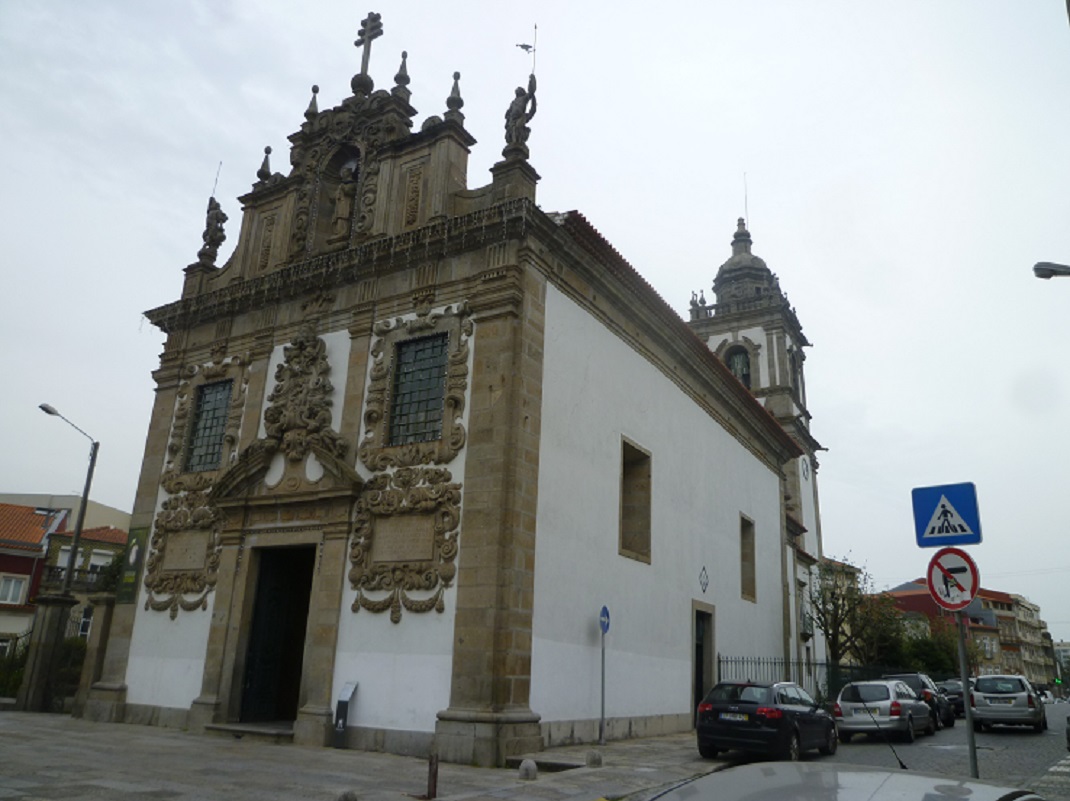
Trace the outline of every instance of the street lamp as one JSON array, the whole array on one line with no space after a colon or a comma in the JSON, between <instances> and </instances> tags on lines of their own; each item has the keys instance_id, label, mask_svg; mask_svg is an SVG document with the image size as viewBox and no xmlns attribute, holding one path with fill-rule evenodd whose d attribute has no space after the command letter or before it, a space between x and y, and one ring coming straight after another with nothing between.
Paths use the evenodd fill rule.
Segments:
<instances>
[{"instance_id":1,"label":"street lamp","mask_svg":"<svg viewBox=\"0 0 1070 801\"><path fill-rule=\"evenodd\" d=\"M1049 279L1056 276L1070 276L1070 266L1048 262L1040 262L1035 264L1033 270L1036 277L1043 279ZM1070 0L1068 0L1068 6L1070 6Z\"/></svg>"},{"instance_id":2,"label":"street lamp","mask_svg":"<svg viewBox=\"0 0 1070 801\"><path fill-rule=\"evenodd\" d=\"M43 403L38 407L47 414L59 417L89 439L91 444L89 465L84 489L81 500L62 584L61 595L69 595L88 501L99 445L90 435L65 417L49 404Z\"/></svg>"}]
</instances>

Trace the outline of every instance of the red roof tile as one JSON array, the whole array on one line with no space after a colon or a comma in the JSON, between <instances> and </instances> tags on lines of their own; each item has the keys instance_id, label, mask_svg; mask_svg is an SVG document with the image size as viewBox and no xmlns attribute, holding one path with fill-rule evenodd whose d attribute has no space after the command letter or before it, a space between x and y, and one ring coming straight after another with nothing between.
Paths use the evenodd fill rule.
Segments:
<instances>
[{"instance_id":1,"label":"red roof tile","mask_svg":"<svg viewBox=\"0 0 1070 801\"><path fill-rule=\"evenodd\" d=\"M83 529L81 536L82 541L86 540L105 543L125 545L128 539L128 532L109 526L105 526L86 529ZM69 531L55 532L52 536L55 540L63 539L65 540L71 537L73 532Z\"/></svg>"},{"instance_id":2,"label":"red roof tile","mask_svg":"<svg viewBox=\"0 0 1070 801\"><path fill-rule=\"evenodd\" d=\"M9 504L0 504L0 547L14 548L19 550L38 551L48 526L49 516L37 512L34 507Z\"/></svg>"}]
</instances>

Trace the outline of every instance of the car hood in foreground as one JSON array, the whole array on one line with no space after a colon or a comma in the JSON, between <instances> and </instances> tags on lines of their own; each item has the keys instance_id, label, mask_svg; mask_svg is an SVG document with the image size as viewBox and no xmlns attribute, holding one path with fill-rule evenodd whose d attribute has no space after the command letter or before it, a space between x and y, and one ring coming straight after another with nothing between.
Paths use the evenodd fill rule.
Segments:
<instances>
[{"instance_id":1,"label":"car hood in foreground","mask_svg":"<svg viewBox=\"0 0 1070 801\"><path fill-rule=\"evenodd\" d=\"M974 780L960 780L903 770L895 771L817 761L800 763L782 762L757 762L720 770L686 782L629 795L623 801L782 801L786 799L813 801L959 801L965 798L974 801L1036 801L1042 797L1033 794L1022 794L1021 790Z\"/></svg>"}]
</instances>

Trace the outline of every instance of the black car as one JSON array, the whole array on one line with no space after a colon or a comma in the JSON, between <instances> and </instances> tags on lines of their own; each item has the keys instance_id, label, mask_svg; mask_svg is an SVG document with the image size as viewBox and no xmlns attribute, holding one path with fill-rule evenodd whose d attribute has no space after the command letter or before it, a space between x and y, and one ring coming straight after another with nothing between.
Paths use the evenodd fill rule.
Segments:
<instances>
[{"instance_id":1,"label":"black car","mask_svg":"<svg viewBox=\"0 0 1070 801\"><path fill-rule=\"evenodd\" d=\"M791 682L721 682L713 687L699 706L696 730L698 749L703 758L714 758L721 752L735 749L766 754L782 760L797 761L804 750L815 749L826 755L835 753L838 743L836 723L831 714L819 706L803 688Z\"/></svg>"},{"instance_id":2,"label":"black car","mask_svg":"<svg viewBox=\"0 0 1070 801\"><path fill-rule=\"evenodd\" d=\"M965 714L965 696L962 690L962 684L960 680L950 679L937 684L938 689L945 695L951 704L956 716L961 716ZM971 680L970 684L971 690L974 684Z\"/></svg>"},{"instance_id":3,"label":"black car","mask_svg":"<svg viewBox=\"0 0 1070 801\"><path fill-rule=\"evenodd\" d=\"M948 698L942 693L930 677L923 673L904 673L900 674L887 674L882 677L888 679L897 679L903 681L929 704L937 729L941 726L953 727L956 719L955 710Z\"/></svg>"}]
</instances>

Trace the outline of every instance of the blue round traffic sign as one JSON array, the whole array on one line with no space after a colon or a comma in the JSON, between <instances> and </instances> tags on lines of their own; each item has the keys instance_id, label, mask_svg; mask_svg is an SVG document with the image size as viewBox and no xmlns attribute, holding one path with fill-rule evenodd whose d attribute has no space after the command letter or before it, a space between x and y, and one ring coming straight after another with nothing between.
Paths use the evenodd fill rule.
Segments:
<instances>
[{"instance_id":1,"label":"blue round traffic sign","mask_svg":"<svg viewBox=\"0 0 1070 801\"><path fill-rule=\"evenodd\" d=\"M610 614L607 606L603 606L600 613L599 622L602 633L607 634L610 626Z\"/></svg>"}]
</instances>

